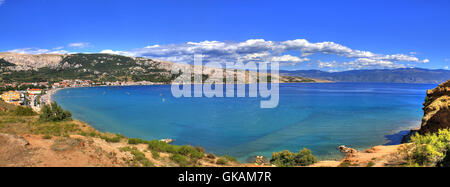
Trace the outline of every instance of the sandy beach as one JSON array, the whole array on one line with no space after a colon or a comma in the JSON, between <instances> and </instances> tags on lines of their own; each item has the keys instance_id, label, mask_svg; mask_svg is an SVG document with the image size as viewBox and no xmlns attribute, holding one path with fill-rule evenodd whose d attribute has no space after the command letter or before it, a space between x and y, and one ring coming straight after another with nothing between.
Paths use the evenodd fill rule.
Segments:
<instances>
[{"instance_id":1,"label":"sandy beach","mask_svg":"<svg viewBox=\"0 0 450 187\"><path fill-rule=\"evenodd\" d=\"M42 94L41 101L44 104L49 104L53 101L51 99L52 95L59 91L63 89L66 89L64 88L59 88L53 89L53 88L51 89L46 91L46 92L43 96Z\"/></svg>"}]
</instances>

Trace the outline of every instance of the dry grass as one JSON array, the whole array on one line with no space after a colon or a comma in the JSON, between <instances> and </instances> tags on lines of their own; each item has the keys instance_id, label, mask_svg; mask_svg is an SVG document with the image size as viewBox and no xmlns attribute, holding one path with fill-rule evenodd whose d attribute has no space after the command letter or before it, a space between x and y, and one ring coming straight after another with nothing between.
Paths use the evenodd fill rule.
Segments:
<instances>
[{"instance_id":1,"label":"dry grass","mask_svg":"<svg viewBox=\"0 0 450 187\"><path fill-rule=\"evenodd\" d=\"M80 145L82 141L81 139L67 138L59 138L57 139L56 139L51 147L52 150L57 151L66 151L71 150Z\"/></svg>"}]
</instances>

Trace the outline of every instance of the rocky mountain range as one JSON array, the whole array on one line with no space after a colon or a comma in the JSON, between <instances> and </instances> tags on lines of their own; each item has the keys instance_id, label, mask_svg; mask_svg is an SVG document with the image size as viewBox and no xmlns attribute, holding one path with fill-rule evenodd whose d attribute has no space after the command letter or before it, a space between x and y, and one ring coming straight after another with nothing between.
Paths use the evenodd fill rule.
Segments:
<instances>
[{"instance_id":1,"label":"rocky mountain range","mask_svg":"<svg viewBox=\"0 0 450 187\"><path fill-rule=\"evenodd\" d=\"M363 70L357 70L337 72L329 72L317 70L307 70L285 71L280 71L280 75L291 76L298 76L319 79L332 81L339 82L371 82L394 83L427 83L438 84L446 81L450 79L450 71L441 69L435 70L426 69L418 68L401 68L399 69L385 69Z\"/></svg>"},{"instance_id":2,"label":"rocky mountain range","mask_svg":"<svg viewBox=\"0 0 450 187\"><path fill-rule=\"evenodd\" d=\"M0 82L20 82L57 81L65 79L83 79L103 82L108 81L146 81L162 83L168 83L173 81L178 76L171 73L173 65L177 65L180 70L184 68L191 68L192 72L202 75L201 80L219 80L223 81L223 75L229 73L220 68L206 66L194 68L194 65L175 63L164 61L145 58L106 54L41 54L37 55L12 53L0 53L0 67L1 73ZM258 81L257 73L252 71L236 70L234 75L238 82L246 83ZM267 74L268 81L275 80L282 82L317 82L318 80L311 79L294 76L280 76ZM240 79L247 76L253 78L247 78L245 81Z\"/></svg>"}]
</instances>

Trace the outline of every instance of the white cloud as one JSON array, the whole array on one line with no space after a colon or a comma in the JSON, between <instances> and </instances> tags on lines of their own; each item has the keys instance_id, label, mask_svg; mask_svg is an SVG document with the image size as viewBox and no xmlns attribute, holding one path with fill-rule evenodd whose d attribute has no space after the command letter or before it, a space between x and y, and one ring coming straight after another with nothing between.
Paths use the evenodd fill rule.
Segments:
<instances>
[{"instance_id":1,"label":"white cloud","mask_svg":"<svg viewBox=\"0 0 450 187\"><path fill-rule=\"evenodd\" d=\"M25 54L69 54L78 53L66 50L64 46L59 46L51 49L44 49L32 47L30 48L24 48L16 49L8 51L9 52ZM72 43L67 45L67 46L77 48L83 48L91 45L88 43Z\"/></svg>"},{"instance_id":2,"label":"white cloud","mask_svg":"<svg viewBox=\"0 0 450 187\"><path fill-rule=\"evenodd\" d=\"M204 54L204 61L213 61L221 63L226 62L233 62L237 60L248 61L259 61L269 60L289 63L294 64L305 61L311 60L304 57L316 54L334 55L350 59L350 61L344 62L333 62L333 66L358 68L373 67L391 68L400 67L405 67L401 62L429 63L428 59L422 60L410 54L378 54L368 51L352 49L348 47L332 42L324 42L312 43L304 39L289 40L279 42L271 41L267 41L263 39L251 39L243 42L229 42L213 41L189 42L182 44L156 45L149 46L142 48L125 51L110 51L107 53L118 54L127 54L131 56L140 56L165 60L186 63L192 62L193 58L193 54ZM295 56L283 54L290 51L296 51L300 52L300 56ZM332 65L322 62L323 67Z\"/></svg>"},{"instance_id":3,"label":"white cloud","mask_svg":"<svg viewBox=\"0 0 450 187\"><path fill-rule=\"evenodd\" d=\"M317 63L318 67L323 68L336 68L340 66L340 65L341 64L336 61L329 62L325 62L318 60Z\"/></svg>"},{"instance_id":4,"label":"white cloud","mask_svg":"<svg viewBox=\"0 0 450 187\"><path fill-rule=\"evenodd\" d=\"M159 45L154 45L145 47L146 48L156 48L161 46Z\"/></svg>"},{"instance_id":5,"label":"white cloud","mask_svg":"<svg viewBox=\"0 0 450 187\"><path fill-rule=\"evenodd\" d=\"M25 54L68 54L69 52L65 50L51 50L47 49L31 48L21 48L23 49L18 49L10 50L9 52Z\"/></svg>"},{"instance_id":6,"label":"white cloud","mask_svg":"<svg viewBox=\"0 0 450 187\"><path fill-rule=\"evenodd\" d=\"M246 54L243 58L247 60L261 60L266 58L271 55L270 54L270 53L266 51L265 52L257 53Z\"/></svg>"},{"instance_id":7,"label":"white cloud","mask_svg":"<svg viewBox=\"0 0 450 187\"><path fill-rule=\"evenodd\" d=\"M381 60L366 58L359 58L353 61L343 63L344 67L351 69L355 69L374 68L405 68L406 66L402 64L396 63L392 61L386 60Z\"/></svg>"},{"instance_id":8,"label":"white cloud","mask_svg":"<svg viewBox=\"0 0 450 187\"><path fill-rule=\"evenodd\" d=\"M55 48L52 50L47 49L33 48L23 48L19 49L16 49L8 51L8 52L24 54L70 54L74 52L69 52L69 51Z\"/></svg>"},{"instance_id":9,"label":"white cloud","mask_svg":"<svg viewBox=\"0 0 450 187\"><path fill-rule=\"evenodd\" d=\"M84 42L79 42L77 43L71 43L68 45L69 47L78 48L84 48L90 46L90 43Z\"/></svg>"},{"instance_id":10,"label":"white cloud","mask_svg":"<svg viewBox=\"0 0 450 187\"><path fill-rule=\"evenodd\" d=\"M192 63L194 54L202 54L204 62L216 62L221 63L241 61L246 62L252 61L257 62L261 62L274 61L282 63L285 65L294 65L314 59L314 54L318 54L335 56L346 59L341 62L336 61L328 62L317 62L317 67L330 68L334 67L346 69L347 68L359 69L368 68L393 68L410 66L414 63L428 63L429 59L420 59L411 53L407 54L379 54L368 51L353 49L349 47L329 41L313 43L303 39L299 39L283 41L267 41L263 39L252 39L242 42L203 41L197 42L188 42L180 44L156 45L152 45L136 49L117 51L106 49L100 52L104 53L131 56L144 57L182 63ZM90 43L81 42L69 44L70 47L81 48L90 46ZM50 53L47 51L31 51L35 53ZM61 50L62 48L56 48L53 50Z\"/></svg>"},{"instance_id":11,"label":"white cloud","mask_svg":"<svg viewBox=\"0 0 450 187\"><path fill-rule=\"evenodd\" d=\"M0 0L0 7L3 3L4 5L5 0Z\"/></svg>"},{"instance_id":12,"label":"white cloud","mask_svg":"<svg viewBox=\"0 0 450 187\"><path fill-rule=\"evenodd\" d=\"M298 50L309 55L316 53L333 54L339 55L343 55L347 54L350 55L353 51L353 50L349 48L333 42L327 42L311 43L304 39L297 39L295 40L290 40L282 42L280 44L279 48L285 50Z\"/></svg>"},{"instance_id":13,"label":"white cloud","mask_svg":"<svg viewBox=\"0 0 450 187\"><path fill-rule=\"evenodd\" d=\"M449 69L449 66L445 66L444 69Z\"/></svg>"},{"instance_id":14,"label":"white cloud","mask_svg":"<svg viewBox=\"0 0 450 187\"><path fill-rule=\"evenodd\" d=\"M115 51L107 49L108 50L103 50L99 53L110 54L119 55L130 56L134 56L134 54L124 51Z\"/></svg>"},{"instance_id":15,"label":"white cloud","mask_svg":"<svg viewBox=\"0 0 450 187\"><path fill-rule=\"evenodd\" d=\"M301 58L294 56L288 55L284 55L282 56L278 56L272 57L271 61L276 62L293 62L298 63L308 61L311 59L307 58Z\"/></svg>"}]
</instances>

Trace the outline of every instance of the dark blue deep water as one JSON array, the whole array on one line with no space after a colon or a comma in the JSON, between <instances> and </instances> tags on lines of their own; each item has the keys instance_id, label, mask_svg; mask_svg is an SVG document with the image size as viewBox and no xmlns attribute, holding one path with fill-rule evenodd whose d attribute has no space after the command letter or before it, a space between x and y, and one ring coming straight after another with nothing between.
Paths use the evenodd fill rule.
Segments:
<instances>
[{"instance_id":1,"label":"dark blue deep water","mask_svg":"<svg viewBox=\"0 0 450 187\"><path fill-rule=\"evenodd\" d=\"M299 83L297 84L280 84L280 98L278 107L271 109L260 109L260 101L264 98L174 98L171 93L170 85L113 87L98 87L67 89L57 92L52 98L65 108L71 111L76 119L83 121L102 131L122 134L126 136L147 139L171 138L176 140L174 144L187 144L203 146L207 151L220 155L231 155L245 162L250 156L261 155L270 157L272 152L284 150L299 151L303 146L311 149L315 155L322 159L336 158L341 156L336 149L340 144L362 149L377 145L398 143L400 131L419 126L423 113L421 109L425 96L426 90L437 86L428 84L347 83Z\"/></svg>"}]
</instances>

